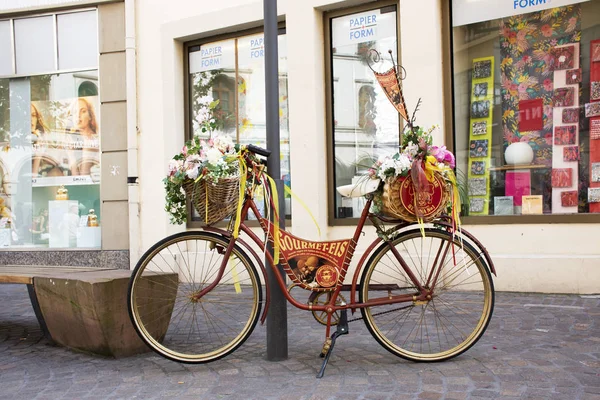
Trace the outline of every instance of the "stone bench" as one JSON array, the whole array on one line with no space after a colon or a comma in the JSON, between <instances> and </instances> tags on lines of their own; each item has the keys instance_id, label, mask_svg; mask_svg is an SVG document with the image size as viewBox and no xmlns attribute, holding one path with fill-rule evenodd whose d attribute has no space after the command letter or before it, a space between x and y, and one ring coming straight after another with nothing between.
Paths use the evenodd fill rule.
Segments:
<instances>
[{"instance_id":1,"label":"stone bench","mask_svg":"<svg viewBox=\"0 0 600 400\"><path fill-rule=\"evenodd\" d=\"M31 301L42 330L48 339L60 345L77 350L112 357L123 357L150 350L141 340L132 326L127 308L127 291L131 270L68 267L24 266L0 266L0 283L14 283L27 285ZM168 321L158 321L162 325L154 328L159 332L166 332ZM170 273L152 278L156 280L173 278ZM148 287L148 299L153 297L152 287ZM159 294L164 297L164 293Z\"/></svg>"}]
</instances>

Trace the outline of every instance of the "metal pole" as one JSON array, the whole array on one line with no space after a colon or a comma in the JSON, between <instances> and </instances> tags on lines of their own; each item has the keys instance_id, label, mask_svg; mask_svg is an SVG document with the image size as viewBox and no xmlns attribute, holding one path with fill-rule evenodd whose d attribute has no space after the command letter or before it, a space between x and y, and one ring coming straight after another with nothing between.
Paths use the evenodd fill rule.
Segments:
<instances>
[{"instance_id":1,"label":"metal pole","mask_svg":"<svg viewBox=\"0 0 600 400\"><path fill-rule=\"evenodd\" d=\"M278 207L279 211L279 221L280 229L285 229L285 209L283 183L281 179L280 162L279 94L278 51L277 6L277 0L263 0L264 12L265 79L266 97L266 146L272 152L268 159L267 168L269 175L275 180L279 201ZM287 303L285 297L277 283L275 273L281 274L285 279L285 275L281 265L277 265L277 272L267 266L267 273L271 298L267 318L267 361L279 361L287 359L288 355L287 310ZM270 246L269 251L273 255L273 250Z\"/></svg>"}]
</instances>

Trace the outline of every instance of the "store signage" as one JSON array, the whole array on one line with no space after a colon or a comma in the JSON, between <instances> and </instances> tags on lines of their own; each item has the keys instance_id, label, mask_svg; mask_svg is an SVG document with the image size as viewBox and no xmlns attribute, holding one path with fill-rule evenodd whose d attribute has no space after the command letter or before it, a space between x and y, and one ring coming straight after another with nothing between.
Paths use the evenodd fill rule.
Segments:
<instances>
[{"instance_id":1,"label":"store signage","mask_svg":"<svg viewBox=\"0 0 600 400\"><path fill-rule=\"evenodd\" d=\"M256 37L250 40L250 58L253 59L259 59L264 57L264 36L259 36L261 37Z\"/></svg>"},{"instance_id":2,"label":"store signage","mask_svg":"<svg viewBox=\"0 0 600 400\"><path fill-rule=\"evenodd\" d=\"M452 0L453 26L459 26L506 17L549 9L584 2L590 0Z\"/></svg>"},{"instance_id":3,"label":"store signage","mask_svg":"<svg viewBox=\"0 0 600 400\"><path fill-rule=\"evenodd\" d=\"M199 50L190 53L190 73L194 73L213 70L217 69L230 68L234 67L234 56L233 41L222 41L220 42L215 42L201 46Z\"/></svg>"},{"instance_id":4,"label":"store signage","mask_svg":"<svg viewBox=\"0 0 600 400\"><path fill-rule=\"evenodd\" d=\"M381 14L379 9L362 13L354 14L348 16L340 17L335 19L333 28L334 42L335 47L345 46L367 42L376 41L389 32L381 32L382 29L386 31L387 25L390 25L390 20L386 21L386 17L392 17L396 13L385 14Z\"/></svg>"}]
</instances>

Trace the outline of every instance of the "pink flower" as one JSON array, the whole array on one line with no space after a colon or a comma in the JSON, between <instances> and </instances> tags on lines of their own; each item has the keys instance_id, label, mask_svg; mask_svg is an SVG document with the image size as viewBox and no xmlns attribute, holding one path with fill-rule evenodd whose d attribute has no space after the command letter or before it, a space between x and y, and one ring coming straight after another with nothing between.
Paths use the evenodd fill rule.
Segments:
<instances>
[{"instance_id":1,"label":"pink flower","mask_svg":"<svg viewBox=\"0 0 600 400\"><path fill-rule=\"evenodd\" d=\"M448 151L445 146L437 147L439 146L432 146L430 149L430 153L435 157L438 162L442 162L453 168L455 167L455 158L452 152Z\"/></svg>"},{"instance_id":2,"label":"pink flower","mask_svg":"<svg viewBox=\"0 0 600 400\"><path fill-rule=\"evenodd\" d=\"M182 148L182 152L185 157L187 157L188 153L188 149L187 146L185 146Z\"/></svg>"},{"instance_id":3,"label":"pink flower","mask_svg":"<svg viewBox=\"0 0 600 400\"><path fill-rule=\"evenodd\" d=\"M553 89L553 81L550 79L545 79L543 82L543 86L546 91L552 91Z\"/></svg>"},{"instance_id":4,"label":"pink flower","mask_svg":"<svg viewBox=\"0 0 600 400\"><path fill-rule=\"evenodd\" d=\"M526 83L524 82L518 85L518 92L521 93L525 93L527 91L528 87Z\"/></svg>"},{"instance_id":5,"label":"pink flower","mask_svg":"<svg viewBox=\"0 0 600 400\"><path fill-rule=\"evenodd\" d=\"M549 37L553 35L553 31L552 27L548 24L546 24L541 27L541 31L544 37Z\"/></svg>"}]
</instances>

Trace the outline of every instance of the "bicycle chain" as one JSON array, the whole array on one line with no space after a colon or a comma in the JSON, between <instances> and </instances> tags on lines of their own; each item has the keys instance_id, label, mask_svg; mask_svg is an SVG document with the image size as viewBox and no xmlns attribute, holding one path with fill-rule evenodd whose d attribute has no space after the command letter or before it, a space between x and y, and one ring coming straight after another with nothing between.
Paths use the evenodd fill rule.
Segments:
<instances>
[{"instance_id":1,"label":"bicycle chain","mask_svg":"<svg viewBox=\"0 0 600 400\"><path fill-rule=\"evenodd\" d=\"M372 316L377 316L389 313L396 311L405 309L409 307L413 307L413 305L408 305L406 306L405 306L397 308L390 310L384 311L377 313L372 314ZM363 317L359 317L352 319L348 320L348 323L364 319Z\"/></svg>"}]
</instances>

